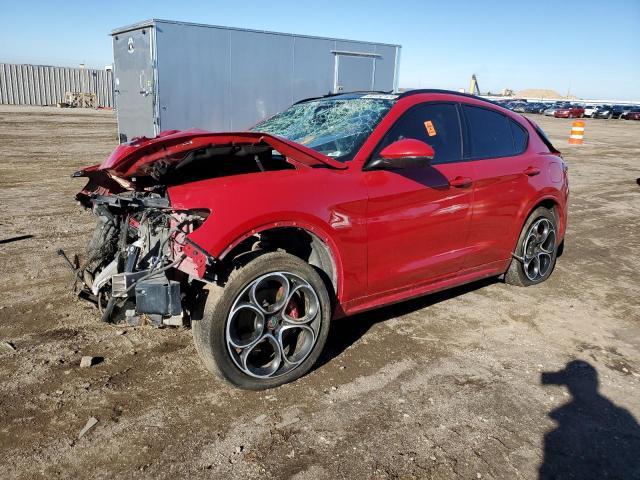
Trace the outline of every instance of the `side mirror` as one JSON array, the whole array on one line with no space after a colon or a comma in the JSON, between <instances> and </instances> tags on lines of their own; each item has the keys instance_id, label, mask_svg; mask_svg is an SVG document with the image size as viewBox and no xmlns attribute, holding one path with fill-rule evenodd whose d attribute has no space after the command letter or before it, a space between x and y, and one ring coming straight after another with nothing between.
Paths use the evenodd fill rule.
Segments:
<instances>
[{"instance_id":1,"label":"side mirror","mask_svg":"<svg viewBox=\"0 0 640 480\"><path fill-rule=\"evenodd\" d=\"M416 139L403 139L392 143L381 150L379 154L379 158L375 159L369 163L366 170L385 169L399 169L424 166L428 165L435 155L434 149L426 143Z\"/></svg>"}]
</instances>

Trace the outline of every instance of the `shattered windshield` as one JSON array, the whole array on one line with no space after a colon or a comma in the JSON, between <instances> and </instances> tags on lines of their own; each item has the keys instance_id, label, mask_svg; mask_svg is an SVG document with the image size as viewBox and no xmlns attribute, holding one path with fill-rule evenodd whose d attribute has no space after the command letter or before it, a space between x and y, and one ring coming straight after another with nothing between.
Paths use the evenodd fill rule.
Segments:
<instances>
[{"instance_id":1,"label":"shattered windshield","mask_svg":"<svg viewBox=\"0 0 640 480\"><path fill-rule=\"evenodd\" d=\"M366 95L361 97L341 98L327 98L309 101L295 105L255 126L252 131L271 134L299 143L339 161L351 160L364 142L391 107L396 97L392 95Z\"/></svg>"}]
</instances>

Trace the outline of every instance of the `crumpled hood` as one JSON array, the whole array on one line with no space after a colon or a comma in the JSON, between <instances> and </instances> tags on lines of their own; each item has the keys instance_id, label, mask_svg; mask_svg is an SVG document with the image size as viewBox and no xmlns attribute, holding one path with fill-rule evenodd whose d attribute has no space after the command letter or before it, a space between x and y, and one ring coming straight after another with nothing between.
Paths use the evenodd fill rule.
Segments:
<instances>
[{"instance_id":1,"label":"crumpled hood","mask_svg":"<svg viewBox=\"0 0 640 480\"><path fill-rule=\"evenodd\" d=\"M144 137L133 139L130 143L119 145L107 159L100 166L87 168L83 171L98 170L106 170L119 177L129 178L140 174L146 166L160 159L166 162L177 161L188 151L199 148L214 145L236 145L267 144L295 163L312 167L321 165L336 169L346 169L346 165L300 144L286 139L263 133L255 132L245 132L213 133L198 129L181 131L177 130L162 132L156 137L151 139Z\"/></svg>"}]
</instances>

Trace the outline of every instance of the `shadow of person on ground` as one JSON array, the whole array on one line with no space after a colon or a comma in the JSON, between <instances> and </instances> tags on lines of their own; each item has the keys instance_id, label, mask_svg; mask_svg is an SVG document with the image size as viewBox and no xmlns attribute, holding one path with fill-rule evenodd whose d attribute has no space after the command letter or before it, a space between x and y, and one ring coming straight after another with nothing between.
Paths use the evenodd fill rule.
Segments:
<instances>
[{"instance_id":1,"label":"shadow of person on ground","mask_svg":"<svg viewBox=\"0 0 640 480\"><path fill-rule=\"evenodd\" d=\"M640 479L640 426L634 417L625 409L617 406L598 392L598 375L596 369L587 362L575 360L568 363L563 370L555 372L544 372L541 376L541 385L565 385L573 397L570 402L550 412L548 416L559 424L556 429L546 434L544 438L544 459L539 471L541 480L582 479Z\"/></svg>"}]
</instances>

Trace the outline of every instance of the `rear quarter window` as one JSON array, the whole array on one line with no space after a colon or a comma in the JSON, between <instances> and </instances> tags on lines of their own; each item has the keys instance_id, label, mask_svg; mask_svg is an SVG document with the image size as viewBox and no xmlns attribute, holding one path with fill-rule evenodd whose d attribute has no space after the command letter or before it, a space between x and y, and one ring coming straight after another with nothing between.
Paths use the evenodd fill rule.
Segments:
<instances>
[{"instance_id":1,"label":"rear quarter window","mask_svg":"<svg viewBox=\"0 0 640 480\"><path fill-rule=\"evenodd\" d=\"M513 120L509 119L509 122L513 139L514 150L514 154L521 154L526 150L528 141L528 135L526 131L523 127Z\"/></svg>"}]
</instances>

